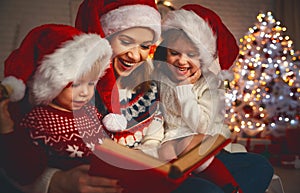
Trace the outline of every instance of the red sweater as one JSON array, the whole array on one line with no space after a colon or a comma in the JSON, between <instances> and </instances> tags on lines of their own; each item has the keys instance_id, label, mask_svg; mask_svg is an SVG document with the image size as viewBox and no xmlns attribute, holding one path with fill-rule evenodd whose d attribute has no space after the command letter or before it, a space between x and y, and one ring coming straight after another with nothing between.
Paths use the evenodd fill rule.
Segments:
<instances>
[{"instance_id":1,"label":"red sweater","mask_svg":"<svg viewBox=\"0 0 300 193\"><path fill-rule=\"evenodd\" d=\"M11 175L22 184L29 182L40 174L47 166L67 170L81 164L89 162L89 157L91 154L95 144L101 143L101 139L107 136L104 130L101 122L102 116L94 106L86 106L79 110L72 112L68 112L55 109L49 106L37 106L24 117L20 123L19 128L16 128L15 134L3 137L2 144L12 144L4 140L18 140L17 144L20 147L8 147L6 153L8 162L3 164L10 176ZM23 159L18 153L22 153ZM16 160L13 162L10 160Z\"/></svg>"}]
</instances>

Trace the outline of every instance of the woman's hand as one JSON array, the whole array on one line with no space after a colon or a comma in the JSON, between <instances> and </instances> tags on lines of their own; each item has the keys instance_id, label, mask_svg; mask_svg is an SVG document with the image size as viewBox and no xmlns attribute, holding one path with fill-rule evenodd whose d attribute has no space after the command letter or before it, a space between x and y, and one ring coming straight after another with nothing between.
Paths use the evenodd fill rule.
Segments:
<instances>
[{"instance_id":1,"label":"woman's hand","mask_svg":"<svg viewBox=\"0 0 300 193\"><path fill-rule=\"evenodd\" d=\"M49 189L48 193L104 193L121 193L123 189L118 185L118 181L113 179L103 178L105 177L90 176L88 173L90 165L82 165L67 171L59 171L54 174L50 183Z\"/></svg>"},{"instance_id":2,"label":"woman's hand","mask_svg":"<svg viewBox=\"0 0 300 193\"><path fill-rule=\"evenodd\" d=\"M8 107L9 99L6 99L0 102L0 134L6 134L14 131L13 130L14 123L10 116L8 109Z\"/></svg>"}]
</instances>

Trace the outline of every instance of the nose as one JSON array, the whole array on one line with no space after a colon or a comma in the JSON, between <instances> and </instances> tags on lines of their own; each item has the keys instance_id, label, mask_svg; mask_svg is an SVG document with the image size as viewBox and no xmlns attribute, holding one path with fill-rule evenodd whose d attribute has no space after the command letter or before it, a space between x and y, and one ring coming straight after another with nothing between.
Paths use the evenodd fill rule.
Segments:
<instances>
[{"instance_id":1,"label":"nose","mask_svg":"<svg viewBox=\"0 0 300 193\"><path fill-rule=\"evenodd\" d=\"M132 48L128 51L127 56L131 59L136 62L139 62L140 61L142 57L141 58L141 54L139 46L136 46Z\"/></svg>"},{"instance_id":2,"label":"nose","mask_svg":"<svg viewBox=\"0 0 300 193\"><path fill-rule=\"evenodd\" d=\"M82 96L83 97L88 96L89 92L88 85L82 85L80 92L80 96Z\"/></svg>"},{"instance_id":3,"label":"nose","mask_svg":"<svg viewBox=\"0 0 300 193\"><path fill-rule=\"evenodd\" d=\"M182 53L182 54L179 55L178 62L180 65L184 65L188 63L188 59L189 59L187 55Z\"/></svg>"}]
</instances>

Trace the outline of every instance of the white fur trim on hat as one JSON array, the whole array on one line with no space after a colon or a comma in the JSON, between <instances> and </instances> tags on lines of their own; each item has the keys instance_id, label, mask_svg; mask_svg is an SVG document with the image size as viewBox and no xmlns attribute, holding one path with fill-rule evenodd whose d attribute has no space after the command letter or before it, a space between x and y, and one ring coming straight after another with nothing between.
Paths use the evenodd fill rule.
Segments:
<instances>
[{"instance_id":1,"label":"white fur trim on hat","mask_svg":"<svg viewBox=\"0 0 300 193\"><path fill-rule=\"evenodd\" d=\"M155 34L154 41L157 41L161 34L161 18L160 14L157 10L150 6L146 5L139 4L137 5L130 5L122 6L107 13L103 15L100 19L103 30L106 36L110 35L117 32L133 27L145 27L149 28L153 30Z\"/></svg>"},{"instance_id":2,"label":"white fur trim on hat","mask_svg":"<svg viewBox=\"0 0 300 193\"><path fill-rule=\"evenodd\" d=\"M109 64L112 53L111 47L106 39L102 39L99 35L95 34L84 34L73 37L73 40L70 40L63 43L60 48L56 49L53 53L45 56L41 62L41 65L37 69L33 77L32 88L33 102L36 104L48 104L64 89L67 84L76 80L85 73L89 71L94 64L97 59L99 59L102 66L102 70L99 74L99 78L103 75L106 69L109 68Z\"/></svg>"},{"instance_id":3,"label":"white fur trim on hat","mask_svg":"<svg viewBox=\"0 0 300 193\"><path fill-rule=\"evenodd\" d=\"M5 86L9 93L9 95L10 101L15 102L21 100L24 96L26 88L25 84L24 84L23 80L17 78L13 76L8 76L3 79L1 83L2 83L3 86Z\"/></svg>"},{"instance_id":4,"label":"white fur trim on hat","mask_svg":"<svg viewBox=\"0 0 300 193\"><path fill-rule=\"evenodd\" d=\"M215 74L220 80L227 80L232 81L234 78L234 74L232 70L230 69L226 70L222 70L219 62L218 57L208 66L207 70L208 69L211 72Z\"/></svg>"},{"instance_id":5,"label":"white fur trim on hat","mask_svg":"<svg viewBox=\"0 0 300 193\"><path fill-rule=\"evenodd\" d=\"M212 63L215 59L216 55L216 37L208 23L202 18L192 11L189 11L182 9L168 12L162 22L162 28L164 32L170 29L182 29L188 36L198 48L200 53L200 58L204 64L208 64Z\"/></svg>"}]
</instances>

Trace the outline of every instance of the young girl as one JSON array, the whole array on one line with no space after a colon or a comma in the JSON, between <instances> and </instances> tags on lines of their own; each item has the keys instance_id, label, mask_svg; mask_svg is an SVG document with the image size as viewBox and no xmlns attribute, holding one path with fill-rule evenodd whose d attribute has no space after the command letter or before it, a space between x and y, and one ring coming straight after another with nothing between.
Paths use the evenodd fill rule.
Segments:
<instances>
[{"instance_id":1,"label":"young girl","mask_svg":"<svg viewBox=\"0 0 300 193\"><path fill-rule=\"evenodd\" d=\"M208 64L203 63L204 59L201 59L198 49L185 33L183 30L175 29L171 29L163 33L164 40L156 52L154 60L157 62L155 73L155 79L159 80L160 84L162 106L164 110L164 117L166 121L165 136L160 151L160 158L167 160L175 159L179 155L185 152L206 135L221 134L227 138L229 138L231 134L227 126L223 124L224 115L222 109L224 106L222 98L224 99L224 89L222 89L222 83L215 74L207 70ZM165 63L156 60L163 60L162 54L165 54ZM189 148L185 147L188 143Z\"/></svg>"},{"instance_id":2,"label":"young girl","mask_svg":"<svg viewBox=\"0 0 300 193\"><path fill-rule=\"evenodd\" d=\"M165 61L159 64L156 70L156 79L160 81L161 99L164 109L164 115L166 123L165 136L159 152L160 157L167 160L175 159L183 153L191 148L204 137L208 137L215 134L220 134L226 137L230 137L230 132L227 126L223 123L224 117L223 111L224 105L224 96L225 92L222 87L221 74L220 70L228 69L235 59L238 49L236 42L233 36L215 13L210 10L198 5L186 5L179 10L170 12L166 15L163 21L163 41L161 45L157 50L155 54L154 60ZM204 166L197 169L194 173L217 184L226 192L265 192L271 179L273 174L273 170L271 166L262 156L248 153L231 153L223 151L215 157L209 160ZM253 175L252 179L260 175L259 179L249 182L248 175ZM247 173L247 177L241 174ZM232 164L239 162L241 164Z\"/></svg>"},{"instance_id":3,"label":"young girl","mask_svg":"<svg viewBox=\"0 0 300 193\"><path fill-rule=\"evenodd\" d=\"M6 77L2 82L4 86L12 88L13 91L12 96L25 90L17 90L22 86L26 85L26 96L33 107L15 128L16 132L20 132L27 131L36 148L28 146L29 154L34 151L33 159L27 164L27 168L15 167L16 173L29 170L31 172L26 172L26 178L33 179L32 175L41 174L47 166L57 168L63 170L68 170L84 163L88 163L94 147L96 144L100 144L103 138L109 137L105 131L101 121L103 117L92 103L95 89L98 79L104 75L105 71L109 66L110 59L112 54L111 48L107 40L102 38L97 34L86 34L72 27L61 25L49 24L34 28L25 38L20 47L11 54L6 61L5 71ZM119 191L118 186L107 188L114 190Z\"/></svg>"},{"instance_id":4,"label":"young girl","mask_svg":"<svg viewBox=\"0 0 300 193\"><path fill-rule=\"evenodd\" d=\"M159 46L154 56L155 63L156 63L154 76L160 83L161 97L166 123L164 143L160 149L161 154L161 158L170 160L175 158L180 154L188 150L181 144L188 144L188 139L192 140L188 146L192 146L194 140L198 141L197 136L201 140L203 135L208 135L221 134L227 138L231 135L228 126L223 124L224 114L224 97L225 91L221 79L214 73L209 70L210 65L215 65L215 55L212 50L216 49L214 46L216 39L211 30L204 20L197 21L191 13L182 11L177 11L166 16L164 23L163 41ZM195 44L185 31L187 25L182 27L180 22L188 21L195 22L195 19L201 30L195 33L203 39L198 40L199 44ZM237 47L234 38L231 46L233 47L232 53L228 54L227 57L236 56ZM179 144L176 139L183 138ZM188 16L182 17L186 12ZM198 38L194 36L193 39ZM205 42L199 42L205 40Z\"/></svg>"}]
</instances>

